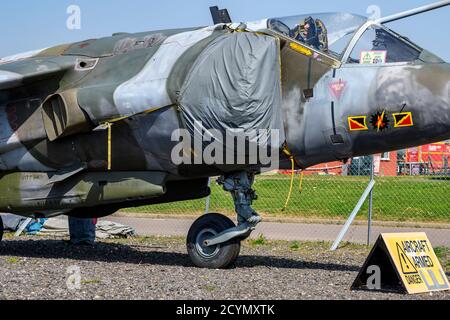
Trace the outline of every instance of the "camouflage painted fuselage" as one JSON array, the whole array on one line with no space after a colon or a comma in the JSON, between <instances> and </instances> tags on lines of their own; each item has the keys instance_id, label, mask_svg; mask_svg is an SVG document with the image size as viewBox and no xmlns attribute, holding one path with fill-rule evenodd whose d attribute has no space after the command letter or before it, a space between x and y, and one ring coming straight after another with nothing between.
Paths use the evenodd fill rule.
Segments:
<instances>
[{"instance_id":1,"label":"camouflage painted fuselage","mask_svg":"<svg viewBox=\"0 0 450 320\"><path fill-rule=\"evenodd\" d=\"M209 192L205 178L231 171L242 170L246 166L177 166L171 160L171 152L176 143L170 140L174 130L184 127L178 95L187 75L201 53L219 37L244 37L246 33L234 32L224 24L213 27L114 35L110 37L54 47L9 60L0 60L0 204L0 210L26 215L47 215L65 213L82 208L104 210L97 215L109 214L123 207L205 197ZM251 35L276 44L280 51L281 80L283 93L281 111L284 125L281 129L299 165L305 168L320 163L409 147L450 138L450 67L441 61L409 63L381 66L347 65L321 55L307 56L293 49L289 41L272 33L265 33L259 24L260 33ZM391 125L383 130L349 130L349 116L370 115L383 111L391 121L394 114L407 111L414 115L414 126L399 128ZM330 83L345 82L345 89L336 97L330 90ZM305 89L313 89L313 96L305 97ZM103 123L114 123L110 132Z\"/></svg>"}]
</instances>

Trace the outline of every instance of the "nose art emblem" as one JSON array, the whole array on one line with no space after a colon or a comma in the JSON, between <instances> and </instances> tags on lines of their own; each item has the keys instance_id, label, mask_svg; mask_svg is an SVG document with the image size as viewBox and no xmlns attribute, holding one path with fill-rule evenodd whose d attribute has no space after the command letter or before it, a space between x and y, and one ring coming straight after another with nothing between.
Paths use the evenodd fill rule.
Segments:
<instances>
[{"instance_id":1,"label":"nose art emblem","mask_svg":"<svg viewBox=\"0 0 450 320\"><path fill-rule=\"evenodd\" d=\"M378 112L375 114L371 116L371 123L374 129L380 132L388 128L389 126L389 122L388 118L386 114L386 111L381 111L383 112Z\"/></svg>"}]
</instances>

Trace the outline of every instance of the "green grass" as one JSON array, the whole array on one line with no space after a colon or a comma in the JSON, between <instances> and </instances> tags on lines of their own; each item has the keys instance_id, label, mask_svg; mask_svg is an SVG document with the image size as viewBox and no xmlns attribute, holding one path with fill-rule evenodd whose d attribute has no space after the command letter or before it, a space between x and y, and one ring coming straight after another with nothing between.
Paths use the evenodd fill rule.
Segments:
<instances>
[{"instance_id":1,"label":"green grass","mask_svg":"<svg viewBox=\"0 0 450 320\"><path fill-rule=\"evenodd\" d=\"M450 248L444 247L438 247L434 248L436 255L440 261L442 266L445 271L446 272L450 272Z\"/></svg>"},{"instance_id":2,"label":"green grass","mask_svg":"<svg viewBox=\"0 0 450 320\"><path fill-rule=\"evenodd\" d=\"M91 280L83 280L82 279L81 284L86 285L94 284L98 284L102 281L95 279Z\"/></svg>"},{"instance_id":3,"label":"green grass","mask_svg":"<svg viewBox=\"0 0 450 320\"><path fill-rule=\"evenodd\" d=\"M261 233L257 239L253 239L249 240L249 243L253 246L259 246L266 245L268 242L264 235L262 234Z\"/></svg>"},{"instance_id":4,"label":"green grass","mask_svg":"<svg viewBox=\"0 0 450 320\"><path fill-rule=\"evenodd\" d=\"M300 243L297 241L293 241L295 242L290 243L289 248L292 250L298 250L300 247Z\"/></svg>"},{"instance_id":5,"label":"green grass","mask_svg":"<svg viewBox=\"0 0 450 320\"><path fill-rule=\"evenodd\" d=\"M202 289L203 290L209 292L213 292L217 290L217 287L213 285L206 285L201 287Z\"/></svg>"},{"instance_id":6,"label":"green grass","mask_svg":"<svg viewBox=\"0 0 450 320\"><path fill-rule=\"evenodd\" d=\"M254 204L255 210L263 214L271 216L330 219L346 219L360 198L369 181L369 177L313 176L305 176L303 183L303 191L300 195L298 187L299 182L296 176L292 197L287 210L282 211L289 191L290 177L282 175L258 177L254 186L259 198ZM424 177L384 177L376 179L376 184L374 192L374 200L373 219L380 221L437 222L450 222L450 181L443 179L435 179ZM152 213L193 214L203 213L205 206L205 199L198 200L128 209L128 212ZM234 209L231 196L222 190L214 181L211 187L212 191L210 212L233 213ZM367 219L368 206L367 201L357 219Z\"/></svg>"},{"instance_id":7,"label":"green grass","mask_svg":"<svg viewBox=\"0 0 450 320\"><path fill-rule=\"evenodd\" d=\"M20 259L19 258L11 257L9 258L7 258L6 261L7 263L12 264L16 264L20 262Z\"/></svg>"}]
</instances>

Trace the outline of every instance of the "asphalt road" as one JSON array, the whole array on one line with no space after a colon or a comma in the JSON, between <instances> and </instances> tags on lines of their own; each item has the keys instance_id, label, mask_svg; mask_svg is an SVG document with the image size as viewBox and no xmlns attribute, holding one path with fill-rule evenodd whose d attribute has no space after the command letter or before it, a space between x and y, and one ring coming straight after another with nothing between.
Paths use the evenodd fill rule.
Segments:
<instances>
[{"instance_id":1,"label":"asphalt road","mask_svg":"<svg viewBox=\"0 0 450 320\"><path fill-rule=\"evenodd\" d=\"M271 240L302 241L323 241L334 242L343 225L322 224L280 223L267 223L263 222L258 226L256 231L252 235L253 239L261 234L266 238ZM122 217L108 217L105 219L134 227L138 235L143 236L186 236L190 227L195 219L165 219ZM374 226L372 229L371 241L373 244L381 233L412 232L426 232L433 246L443 246L450 247L450 229L417 228L407 227L386 227ZM360 225L353 225L343 240L360 244L367 244L367 237L368 227Z\"/></svg>"},{"instance_id":2,"label":"asphalt road","mask_svg":"<svg viewBox=\"0 0 450 320\"><path fill-rule=\"evenodd\" d=\"M260 245L245 242L241 255L234 267L228 270L206 270L193 267L187 255L183 238L140 238L128 240L100 241L95 247L73 247L58 239L34 237L23 237L18 240L10 238L0 244L0 299L38 299L42 300L57 299L261 299L265 300L288 299L413 299L450 299L450 293L421 294L412 296L400 294L365 291L351 291L350 287L368 253L366 246L346 246L335 252L331 252L322 244L313 244L303 243L295 250L289 246L289 242L276 242Z\"/></svg>"}]
</instances>

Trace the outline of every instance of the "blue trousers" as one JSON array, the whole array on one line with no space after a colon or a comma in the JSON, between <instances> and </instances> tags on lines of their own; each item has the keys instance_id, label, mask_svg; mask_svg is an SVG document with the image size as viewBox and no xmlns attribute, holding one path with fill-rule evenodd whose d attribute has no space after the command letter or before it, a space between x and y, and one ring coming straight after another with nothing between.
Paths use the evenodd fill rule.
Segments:
<instances>
[{"instance_id":1,"label":"blue trousers","mask_svg":"<svg viewBox=\"0 0 450 320\"><path fill-rule=\"evenodd\" d=\"M95 224L94 219L81 219L77 218L69 217L69 224L70 242L75 245L80 244L87 244L92 245L95 243L96 237L95 233L96 229L96 225Z\"/></svg>"}]
</instances>

